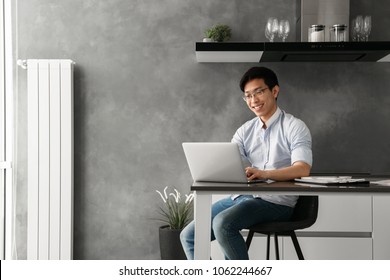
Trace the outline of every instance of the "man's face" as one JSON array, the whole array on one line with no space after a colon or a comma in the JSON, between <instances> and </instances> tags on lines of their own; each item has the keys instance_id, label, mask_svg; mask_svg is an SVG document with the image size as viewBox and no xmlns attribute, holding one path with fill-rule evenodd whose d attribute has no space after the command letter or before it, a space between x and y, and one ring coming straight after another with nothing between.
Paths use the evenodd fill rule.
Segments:
<instances>
[{"instance_id":1,"label":"man's face","mask_svg":"<svg viewBox=\"0 0 390 280\"><path fill-rule=\"evenodd\" d=\"M278 95L279 91L279 87L275 85L272 90L268 88L263 79L255 79L246 83L244 90L244 94L247 98L246 102L250 110L253 112L265 122L271 117L276 110L277 106L276 103L276 99Z\"/></svg>"}]
</instances>

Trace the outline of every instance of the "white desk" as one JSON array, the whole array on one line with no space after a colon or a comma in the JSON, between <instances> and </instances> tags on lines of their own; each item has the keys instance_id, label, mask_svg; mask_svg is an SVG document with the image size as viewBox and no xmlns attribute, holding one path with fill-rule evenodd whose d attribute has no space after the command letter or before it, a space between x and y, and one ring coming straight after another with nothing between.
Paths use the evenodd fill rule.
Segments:
<instances>
[{"instance_id":1,"label":"white desk","mask_svg":"<svg viewBox=\"0 0 390 280\"><path fill-rule=\"evenodd\" d=\"M207 260L210 258L211 244L210 238L211 232L211 203L213 194L257 194L302 195L348 195L352 194L357 195L390 195L390 187L386 186L373 184L367 185L327 186L316 185L306 186L292 182L274 182L270 184L264 183L247 185L224 183L194 182L190 189L195 192L195 207L194 211L195 227L195 246L194 251L196 260Z\"/></svg>"}]
</instances>

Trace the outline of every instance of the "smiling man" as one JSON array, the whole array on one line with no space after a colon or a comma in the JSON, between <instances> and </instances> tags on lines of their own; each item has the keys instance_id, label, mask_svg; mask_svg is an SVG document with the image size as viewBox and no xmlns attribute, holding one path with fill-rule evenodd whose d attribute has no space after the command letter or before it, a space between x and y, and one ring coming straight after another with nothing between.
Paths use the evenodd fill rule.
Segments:
<instances>
[{"instance_id":1,"label":"smiling man","mask_svg":"<svg viewBox=\"0 0 390 280\"><path fill-rule=\"evenodd\" d=\"M277 100L280 90L276 74L270 69L263 67L255 67L250 69L245 73L240 82L240 87L244 94L243 98L249 108L257 117L249 121L239 128L231 141L239 144L242 157L248 160L254 166L246 169L249 180L258 179L270 179L279 181L288 180L309 175L312 162L311 141L310 132L306 125L300 120L291 115L284 112L277 105Z\"/></svg>"},{"instance_id":2,"label":"smiling man","mask_svg":"<svg viewBox=\"0 0 390 280\"><path fill-rule=\"evenodd\" d=\"M280 90L276 74L270 69L263 67L252 67L244 74L240 82L240 87L243 92L242 96L248 107L256 116L244 124L238 129L233 137L232 142L237 143L243 160L250 163L251 167L246 168L248 180L261 179L269 179L277 181L283 181L309 175L312 163L311 138L310 132L305 123L277 107L277 100ZM249 259L246 244L239 231L258 223L272 221L285 221L291 218L298 196L264 195L255 196L249 195L234 195L214 203L212 209L212 229L211 240L217 240L226 259ZM194 221L181 232L181 239L184 250L188 259L194 259Z\"/></svg>"}]
</instances>

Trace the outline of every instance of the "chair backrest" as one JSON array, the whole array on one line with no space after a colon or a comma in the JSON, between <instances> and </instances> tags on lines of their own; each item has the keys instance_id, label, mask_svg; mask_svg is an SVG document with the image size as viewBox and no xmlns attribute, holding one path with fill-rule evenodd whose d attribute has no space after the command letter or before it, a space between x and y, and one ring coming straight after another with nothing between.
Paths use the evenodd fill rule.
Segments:
<instances>
[{"instance_id":1,"label":"chair backrest","mask_svg":"<svg viewBox=\"0 0 390 280\"><path fill-rule=\"evenodd\" d=\"M295 206L294 211L292 217L290 221L293 222L299 222L299 227L300 229L309 227L315 223L317 219L319 202L318 201L318 196L300 196Z\"/></svg>"}]
</instances>

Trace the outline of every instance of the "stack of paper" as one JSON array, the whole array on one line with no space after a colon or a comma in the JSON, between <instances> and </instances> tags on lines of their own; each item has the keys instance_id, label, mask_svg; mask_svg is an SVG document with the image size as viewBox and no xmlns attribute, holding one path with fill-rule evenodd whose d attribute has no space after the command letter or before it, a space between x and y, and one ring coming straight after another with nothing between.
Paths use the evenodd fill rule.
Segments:
<instances>
[{"instance_id":1,"label":"stack of paper","mask_svg":"<svg viewBox=\"0 0 390 280\"><path fill-rule=\"evenodd\" d=\"M354 179L350 176L313 176L311 177L302 177L299 179L295 179L295 181L306 183L314 184L331 185L355 184L360 183L369 183L369 181L363 178Z\"/></svg>"}]
</instances>

